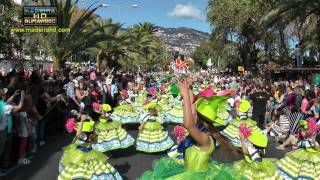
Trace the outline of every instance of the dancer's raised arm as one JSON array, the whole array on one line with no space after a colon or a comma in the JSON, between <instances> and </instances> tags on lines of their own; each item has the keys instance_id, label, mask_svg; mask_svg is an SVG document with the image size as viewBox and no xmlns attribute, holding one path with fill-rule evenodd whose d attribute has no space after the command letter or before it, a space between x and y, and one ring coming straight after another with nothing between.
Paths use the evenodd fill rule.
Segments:
<instances>
[{"instance_id":1,"label":"dancer's raised arm","mask_svg":"<svg viewBox=\"0 0 320 180\"><path fill-rule=\"evenodd\" d=\"M188 131L192 137L200 147L205 147L210 145L209 135L199 130L196 125L196 122L192 113L192 105L189 94L189 86L186 80L185 80L177 84L180 90L181 96L183 97L184 107L184 126Z\"/></svg>"}]
</instances>

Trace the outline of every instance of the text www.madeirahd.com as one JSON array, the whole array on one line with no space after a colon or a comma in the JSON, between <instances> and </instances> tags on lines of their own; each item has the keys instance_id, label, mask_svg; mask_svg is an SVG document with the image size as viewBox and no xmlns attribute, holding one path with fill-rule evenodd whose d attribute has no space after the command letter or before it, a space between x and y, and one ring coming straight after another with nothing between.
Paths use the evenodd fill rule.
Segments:
<instances>
[{"instance_id":1,"label":"text www.madeirahd.com","mask_svg":"<svg viewBox=\"0 0 320 180\"><path fill-rule=\"evenodd\" d=\"M49 27L42 27L44 28L36 27L26 27L22 28L11 28L11 32L18 33L56 33L63 32L67 33L70 32L70 28L65 28Z\"/></svg>"}]
</instances>

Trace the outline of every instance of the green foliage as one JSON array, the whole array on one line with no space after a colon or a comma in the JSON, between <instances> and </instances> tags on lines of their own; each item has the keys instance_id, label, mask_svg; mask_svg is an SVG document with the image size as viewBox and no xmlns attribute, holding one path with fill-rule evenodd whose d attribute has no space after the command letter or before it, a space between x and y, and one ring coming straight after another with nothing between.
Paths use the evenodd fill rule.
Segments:
<instances>
[{"instance_id":1,"label":"green foliage","mask_svg":"<svg viewBox=\"0 0 320 180\"><path fill-rule=\"evenodd\" d=\"M135 69L137 65L150 66L150 65L160 63L165 56L165 48L163 42L153 34L157 28L154 24L148 23L141 23L133 26L127 31L121 30L122 25L117 23L112 23L112 19L104 20L94 14L96 10L101 7L93 4L86 9L78 9L76 5L78 1L66 0L50 0L50 5L58 7L60 22L59 20L58 28L70 28L70 33L45 33L41 34L41 38L47 42L40 42L41 45L51 57L53 57L56 68L61 68L69 57L74 54L89 53L96 55L96 58L98 69L102 66L106 66L118 68ZM36 38L30 38L30 44L38 44L39 40ZM30 52L32 53L34 48L29 48Z\"/></svg>"},{"instance_id":2,"label":"green foliage","mask_svg":"<svg viewBox=\"0 0 320 180\"><path fill-rule=\"evenodd\" d=\"M97 47L100 42L113 39L113 37L108 34L102 33L100 32L112 25L108 24L98 24L96 21L97 16L93 13L101 6L96 6L93 4L85 10L80 13L79 18L76 19L75 22L71 22L73 15L79 12L76 7L78 0L74 1L70 0L50 0L50 6L55 6L58 10L58 28L71 28L69 33L62 32L54 33L43 33L42 36L48 43L48 53L53 57L54 61L55 68L59 69L63 66L69 56L84 51L89 48Z\"/></svg>"},{"instance_id":3,"label":"green foliage","mask_svg":"<svg viewBox=\"0 0 320 180\"><path fill-rule=\"evenodd\" d=\"M303 49L309 52L310 59L317 57L319 60L320 52L320 2L317 0L272 0L268 1L258 0L254 1L250 0L209 0L207 13L208 21L212 24L213 30L212 36L208 44L212 44L211 46L201 45L197 50L194 55L203 59L207 59L206 55L200 55L203 49L210 49L211 57L216 57L218 53L223 64L230 64L235 66L239 64L249 68L259 63L267 63L271 61L284 65L288 65L290 60L294 55L294 44L289 43L296 39L303 44ZM197 63L202 66L204 62ZM231 54L229 51L233 51Z\"/></svg>"},{"instance_id":4,"label":"green foliage","mask_svg":"<svg viewBox=\"0 0 320 180\"><path fill-rule=\"evenodd\" d=\"M9 0L1 0L0 5L0 54L2 54L7 58L11 59L14 58L14 53L17 51L21 51L22 49L22 44L21 34L11 33L11 29L13 28L17 28L21 26L20 23L17 18L17 15L19 15L19 11L20 7L14 4L13 1Z\"/></svg>"},{"instance_id":5,"label":"green foliage","mask_svg":"<svg viewBox=\"0 0 320 180\"><path fill-rule=\"evenodd\" d=\"M265 28L275 28L283 26L287 26L288 27L293 26L295 33L295 37L303 44L303 48L312 52L318 52L319 54L320 48L320 2L317 0L284 0L278 2L275 8L268 12L260 22Z\"/></svg>"}]
</instances>

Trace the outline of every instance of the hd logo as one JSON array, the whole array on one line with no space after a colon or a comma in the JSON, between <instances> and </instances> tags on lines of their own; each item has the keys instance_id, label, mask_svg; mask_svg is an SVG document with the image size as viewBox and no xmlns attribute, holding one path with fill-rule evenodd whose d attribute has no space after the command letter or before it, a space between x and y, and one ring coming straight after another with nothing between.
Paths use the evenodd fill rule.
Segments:
<instances>
[{"instance_id":1,"label":"hd logo","mask_svg":"<svg viewBox=\"0 0 320 180\"><path fill-rule=\"evenodd\" d=\"M27 26L56 26L57 24L57 9L56 7L36 6L24 6L23 9L23 24Z\"/></svg>"}]
</instances>

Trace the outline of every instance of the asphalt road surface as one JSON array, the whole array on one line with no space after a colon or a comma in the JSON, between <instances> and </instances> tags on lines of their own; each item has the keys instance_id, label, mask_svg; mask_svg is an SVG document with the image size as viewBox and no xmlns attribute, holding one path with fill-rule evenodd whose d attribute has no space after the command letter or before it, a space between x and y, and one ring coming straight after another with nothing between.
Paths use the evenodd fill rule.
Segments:
<instances>
[{"instance_id":1,"label":"asphalt road surface","mask_svg":"<svg viewBox=\"0 0 320 180\"><path fill-rule=\"evenodd\" d=\"M47 138L47 144L43 147L40 148L38 153L32 158L32 164L25 166L17 166L14 170L4 177L0 177L1 180L56 180L58 175L58 165L60 158L62 154L62 148L70 143L73 137L69 135L65 134L56 134L52 136ZM144 171L152 169L152 165L153 161L162 157L166 156L166 152L162 153L151 154L143 153L136 151L134 146L127 149L121 150L117 150L107 153L107 156L110 158L109 162L117 169L124 179L132 180L136 179L141 176ZM286 152L280 150L276 150L274 142L270 139L268 148L266 150L266 157L280 158L284 156ZM222 151L221 153L218 148L213 155L213 159L219 162L231 162L237 159L241 159L241 156L234 158L228 158L224 157ZM133 137L137 137L137 126L125 127ZM167 128L170 133L173 128L170 124Z\"/></svg>"}]
</instances>

